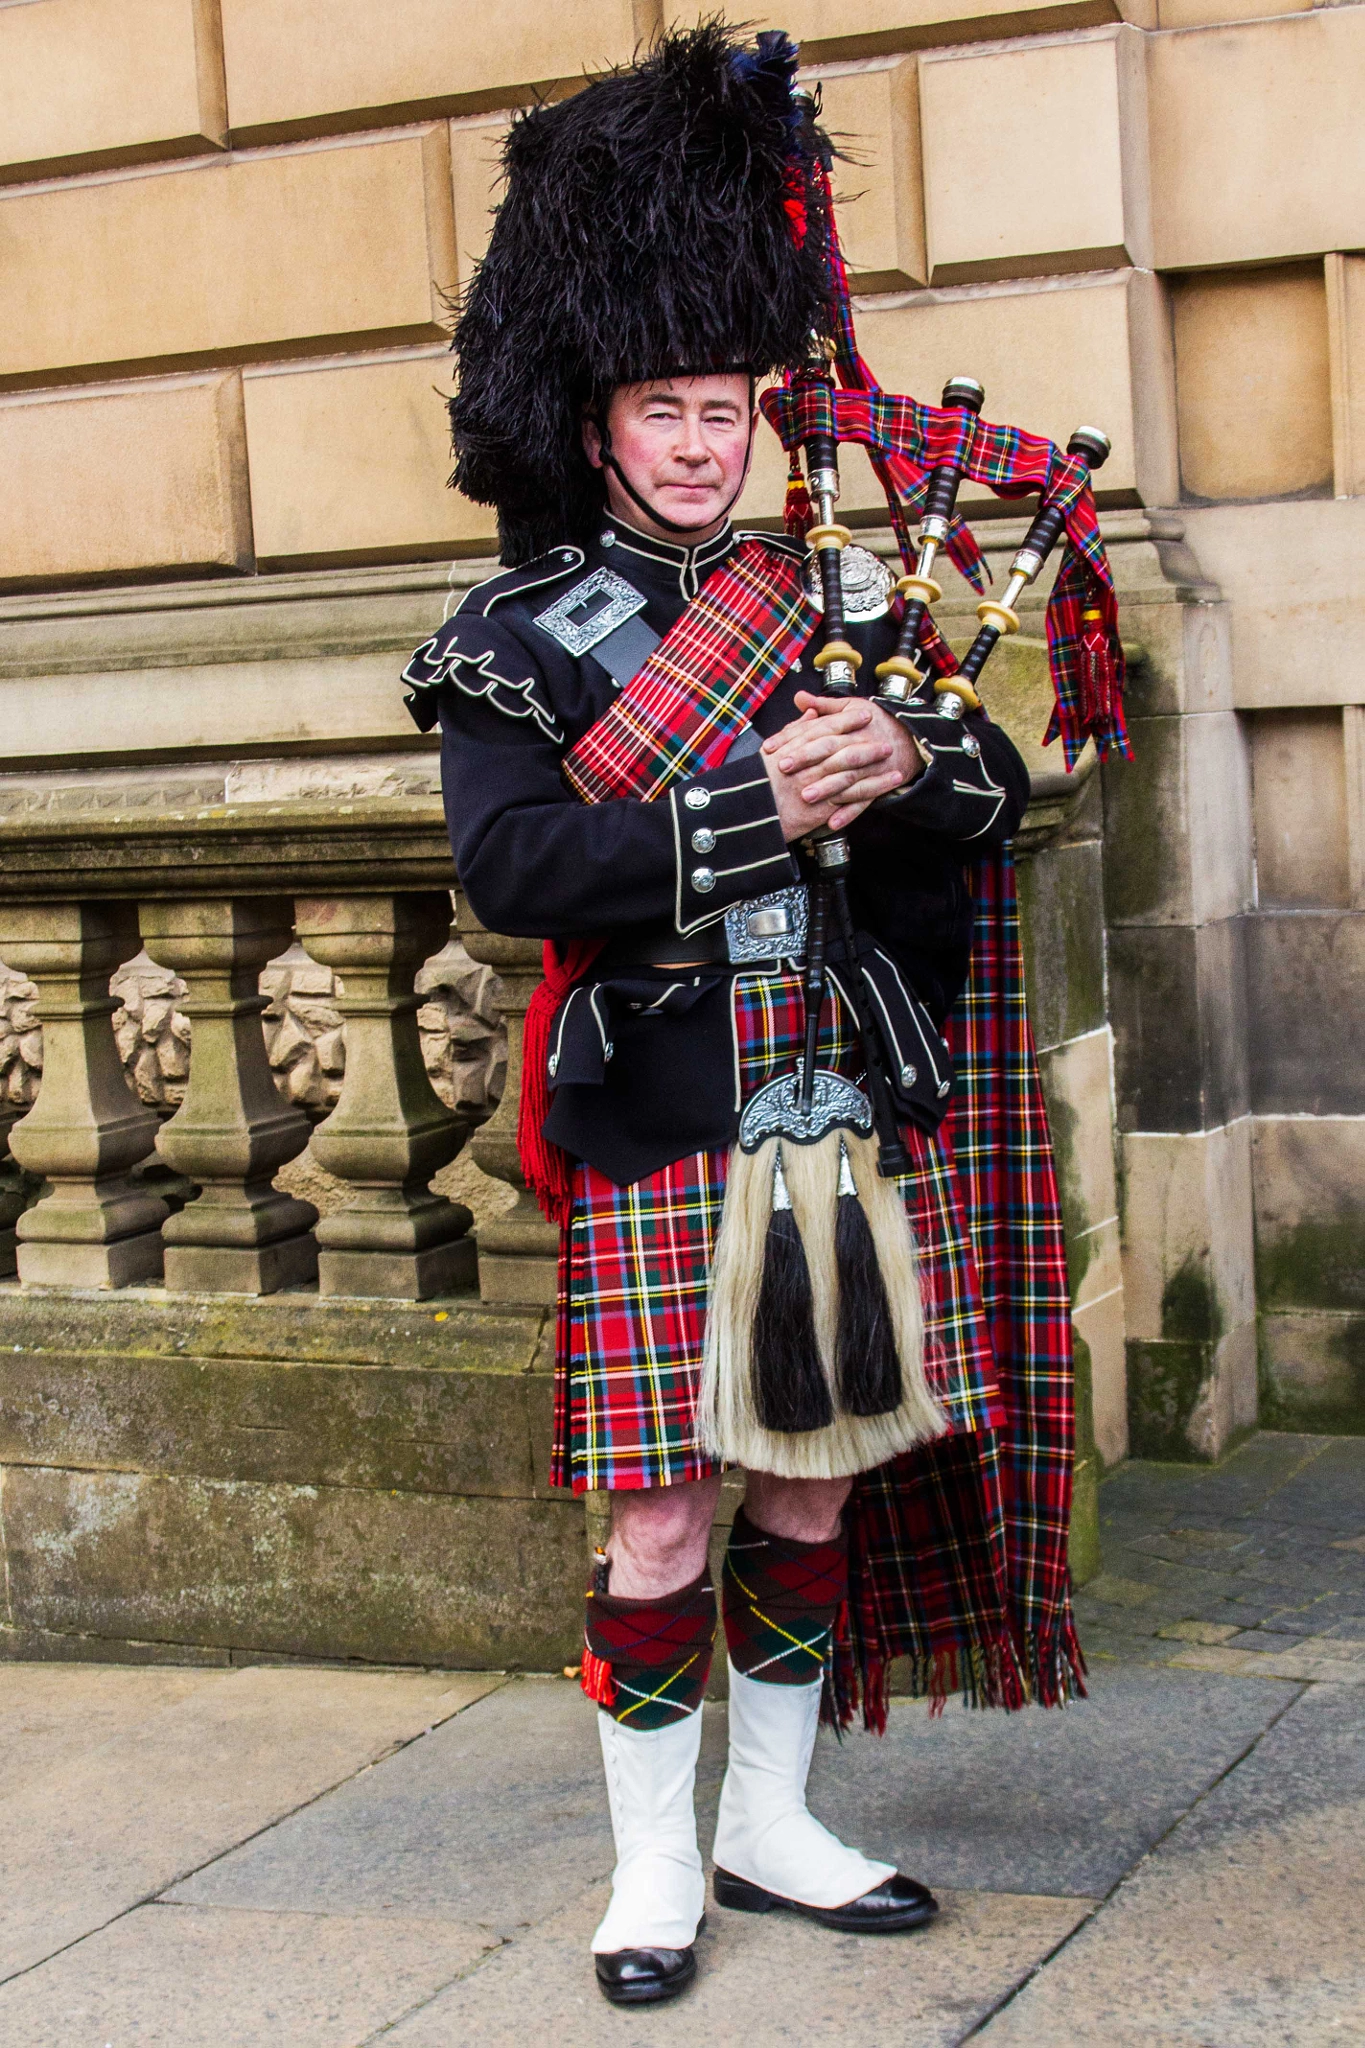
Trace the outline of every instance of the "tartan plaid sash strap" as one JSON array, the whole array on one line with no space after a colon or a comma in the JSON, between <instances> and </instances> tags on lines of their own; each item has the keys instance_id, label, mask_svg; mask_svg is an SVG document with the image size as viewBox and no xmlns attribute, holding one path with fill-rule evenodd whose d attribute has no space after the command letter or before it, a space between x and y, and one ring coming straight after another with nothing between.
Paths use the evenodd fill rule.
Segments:
<instances>
[{"instance_id":1,"label":"tartan plaid sash strap","mask_svg":"<svg viewBox=\"0 0 1365 2048\"><path fill-rule=\"evenodd\" d=\"M732 563L715 571L638 673L561 763L566 782L586 804L618 798L655 799L671 782L723 761L733 739L801 652L819 617L805 595L801 565L762 540L743 540ZM525 1020L517 1143L525 1178L548 1220L567 1226L572 1207L572 1166L567 1156L542 1135L550 1104L545 1060L553 1017L569 988L585 974L605 941L581 938L562 948L551 940L543 948L544 979L533 994Z\"/></svg>"},{"instance_id":2,"label":"tartan plaid sash strap","mask_svg":"<svg viewBox=\"0 0 1365 2048\"><path fill-rule=\"evenodd\" d=\"M819 617L804 592L801 564L759 538L742 541L732 562L714 572L640 670L564 758L561 771L570 788L588 804L620 798L655 799L673 782L723 762L732 741L805 646Z\"/></svg>"}]
</instances>

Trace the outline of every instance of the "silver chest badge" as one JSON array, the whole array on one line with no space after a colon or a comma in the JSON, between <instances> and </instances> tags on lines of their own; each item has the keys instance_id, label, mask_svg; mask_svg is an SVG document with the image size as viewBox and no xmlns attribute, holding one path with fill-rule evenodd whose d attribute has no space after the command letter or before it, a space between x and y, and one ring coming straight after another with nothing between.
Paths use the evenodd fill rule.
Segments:
<instances>
[{"instance_id":1,"label":"silver chest badge","mask_svg":"<svg viewBox=\"0 0 1365 2048\"><path fill-rule=\"evenodd\" d=\"M576 658L583 656L646 606L647 599L614 570L600 566L534 618L534 622Z\"/></svg>"},{"instance_id":2,"label":"silver chest badge","mask_svg":"<svg viewBox=\"0 0 1365 2048\"><path fill-rule=\"evenodd\" d=\"M855 544L845 548L840 555L845 616L848 621L868 620L883 616L888 612L893 580L892 573L887 564L869 550ZM812 553L806 564L805 583L807 595L819 610L824 608L818 565Z\"/></svg>"}]
</instances>

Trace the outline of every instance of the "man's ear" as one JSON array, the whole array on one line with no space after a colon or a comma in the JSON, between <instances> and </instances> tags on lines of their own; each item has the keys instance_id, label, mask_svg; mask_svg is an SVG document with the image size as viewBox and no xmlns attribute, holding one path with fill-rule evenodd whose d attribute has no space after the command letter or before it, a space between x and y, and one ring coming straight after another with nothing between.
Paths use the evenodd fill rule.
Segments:
<instances>
[{"instance_id":1,"label":"man's ear","mask_svg":"<svg viewBox=\"0 0 1365 2048\"><path fill-rule=\"evenodd\" d=\"M599 470L604 466L602 456L602 437L597 421L591 414L585 413L582 420L581 431L584 450L591 465Z\"/></svg>"}]
</instances>

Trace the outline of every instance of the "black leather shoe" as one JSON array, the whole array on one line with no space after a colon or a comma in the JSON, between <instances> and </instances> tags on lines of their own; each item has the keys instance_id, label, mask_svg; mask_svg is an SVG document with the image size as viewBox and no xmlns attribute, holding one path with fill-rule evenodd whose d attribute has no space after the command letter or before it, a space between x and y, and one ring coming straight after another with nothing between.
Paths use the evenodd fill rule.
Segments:
<instances>
[{"instance_id":1,"label":"black leather shoe","mask_svg":"<svg viewBox=\"0 0 1365 2048\"><path fill-rule=\"evenodd\" d=\"M629 1949L596 1955L594 1959L599 1987L608 2000L619 2005L632 2005L664 2001L677 1995L691 1982L696 1973L694 1950L690 1946L682 1949L652 1948Z\"/></svg>"},{"instance_id":2,"label":"black leather shoe","mask_svg":"<svg viewBox=\"0 0 1365 2048\"><path fill-rule=\"evenodd\" d=\"M938 1903L928 1889L899 1872L865 1894L839 1907L821 1908L777 1895L716 1867L712 1879L717 1904L744 1912L791 1911L843 1932L870 1934L908 1931L923 1925L938 1912Z\"/></svg>"}]
</instances>

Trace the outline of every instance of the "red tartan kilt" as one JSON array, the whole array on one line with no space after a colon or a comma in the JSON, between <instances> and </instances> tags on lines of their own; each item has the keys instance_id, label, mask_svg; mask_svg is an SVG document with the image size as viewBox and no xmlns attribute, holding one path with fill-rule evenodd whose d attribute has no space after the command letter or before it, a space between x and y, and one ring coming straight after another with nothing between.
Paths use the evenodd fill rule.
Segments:
<instances>
[{"instance_id":1,"label":"red tartan kilt","mask_svg":"<svg viewBox=\"0 0 1365 2048\"><path fill-rule=\"evenodd\" d=\"M552 1483L584 1489L633 1489L697 1479L718 1469L697 1444L696 1421L711 1260L722 1209L729 1149L695 1153L625 1188L580 1162L575 1168L573 1217L563 1237ZM927 1365L956 1433L1000 1426L1001 1414L990 1335L946 1128L933 1137L909 1126L904 1133L914 1165L900 1183L917 1242L925 1291ZM742 1098L798 1062L804 1033L804 1002L798 974L749 973L734 978L734 1009ZM820 1062L857 1080L863 1070L857 1039L842 1001L832 990L822 1021Z\"/></svg>"}]
</instances>

